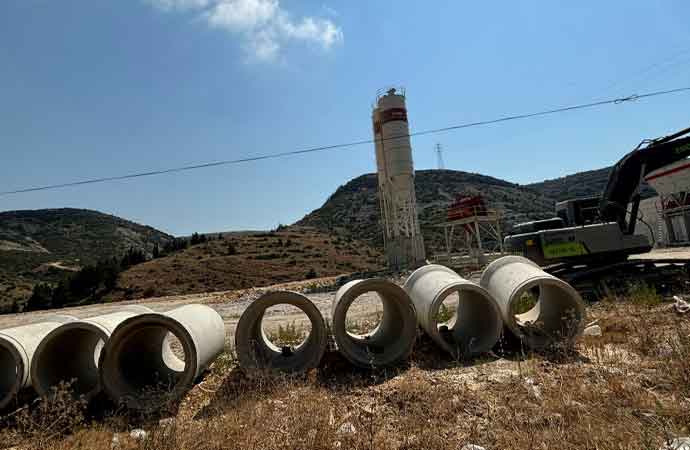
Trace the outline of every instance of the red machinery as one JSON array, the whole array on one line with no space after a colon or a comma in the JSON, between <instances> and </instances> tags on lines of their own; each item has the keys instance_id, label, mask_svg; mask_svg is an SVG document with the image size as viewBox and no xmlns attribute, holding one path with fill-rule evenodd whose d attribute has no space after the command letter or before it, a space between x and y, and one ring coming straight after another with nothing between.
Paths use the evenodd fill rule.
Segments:
<instances>
[{"instance_id":1,"label":"red machinery","mask_svg":"<svg viewBox=\"0 0 690 450\"><path fill-rule=\"evenodd\" d=\"M486 204L482 196L480 195L465 195L459 194L451 205L448 206L447 211L447 221L453 221L475 216L485 216L488 214Z\"/></svg>"}]
</instances>

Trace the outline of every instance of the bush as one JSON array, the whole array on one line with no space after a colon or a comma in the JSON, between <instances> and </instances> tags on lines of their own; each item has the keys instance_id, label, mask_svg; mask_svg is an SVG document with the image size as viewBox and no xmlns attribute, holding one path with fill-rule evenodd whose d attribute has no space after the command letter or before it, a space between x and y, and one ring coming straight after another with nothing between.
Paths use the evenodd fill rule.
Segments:
<instances>
[{"instance_id":1,"label":"bush","mask_svg":"<svg viewBox=\"0 0 690 450\"><path fill-rule=\"evenodd\" d=\"M46 309L50 309L52 306L52 300L53 290L49 285L45 284L39 284L34 287L33 292L27 303L26 307L26 311L34 311Z\"/></svg>"},{"instance_id":2,"label":"bush","mask_svg":"<svg viewBox=\"0 0 690 450\"><path fill-rule=\"evenodd\" d=\"M318 277L318 275L316 271L312 268L306 273L305 278L306 279L313 279Z\"/></svg>"},{"instance_id":3,"label":"bush","mask_svg":"<svg viewBox=\"0 0 690 450\"><path fill-rule=\"evenodd\" d=\"M200 234L195 232L192 236L190 241L191 245L195 245L207 242L207 238L204 234L200 235Z\"/></svg>"}]
</instances>

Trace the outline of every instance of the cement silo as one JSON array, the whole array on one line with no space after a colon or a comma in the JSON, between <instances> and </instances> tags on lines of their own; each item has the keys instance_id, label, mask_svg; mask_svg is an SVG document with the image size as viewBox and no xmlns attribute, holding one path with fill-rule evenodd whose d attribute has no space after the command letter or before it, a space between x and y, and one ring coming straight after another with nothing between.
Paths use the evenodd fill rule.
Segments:
<instances>
[{"instance_id":1,"label":"cement silo","mask_svg":"<svg viewBox=\"0 0 690 450\"><path fill-rule=\"evenodd\" d=\"M405 102L405 95L402 89L390 88L382 95L378 95L372 115L378 175L379 192L386 258L390 267L396 269L417 267L425 263L424 245L418 221L414 184L414 170Z\"/></svg>"}]
</instances>

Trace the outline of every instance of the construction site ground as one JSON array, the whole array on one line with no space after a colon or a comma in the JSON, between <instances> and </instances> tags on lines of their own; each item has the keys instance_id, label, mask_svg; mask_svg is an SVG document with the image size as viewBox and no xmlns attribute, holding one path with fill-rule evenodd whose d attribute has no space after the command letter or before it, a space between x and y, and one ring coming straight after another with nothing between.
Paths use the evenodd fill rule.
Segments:
<instances>
[{"instance_id":1,"label":"construction site ground","mask_svg":"<svg viewBox=\"0 0 690 450\"><path fill-rule=\"evenodd\" d=\"M668 300L647 293L590 304L587 321L598 324L603 334L582 337L574 347L538 353L510 345L469 361L453 360L422 335L408 364L380 371L355 369L334 352L327 354L321 367L304 375L246 378L230 351L219 358L181 402L154 416L132 416L122 411L95 420L55 426L64 417L80 417L63 402L43 405L40 414L51 416L44 427L34 415L0 431L0 447L72 449L251 449L475 449L470 444L490 449L664 449L671 440L690 436L690 314L679 314ZM229 344L242 311L266 289L281 288L299 290L333 283L332 278L255 289L70 308L58 312L83 317L107 313L129 303L143 304L159 312L190 303L205 303L217 310L224 317ZM0 317L0 327L28 323L59 311ZM334 292L307 294L328 318ZM269 328L299 320L278 310L268 315ZM354 318L369 319L377 306L373 303L355 310ZM688 249L673 249L662 253L688 253Z\"/></svg>"},{"instance_id":2,"label":"construction site ground","mask_svg":"<svg viewBox=\"0 0 690 450\"><path fill-rule=\"evenodd\" d=\"M336 277L327 277L313 280L287 283L264 287L200 294L174 296L82 306L20 314L0 315L0 329L36 322L55 314L65 314L80 318L84 318L114 312L127 305L134 304L146 306L157 312L163 312L186 304L199 303L208 305L217 311L224 319L227 336L234 336L235 327L242 313L251 302L268 290L282 289L293 290L300 292L320 287L333 285ZM264 325L267 330L274 329L280 324L307 324L307 317L291 308L274 307L266 313ZM348 318L354 321L367 319L380 310L380 305L374 295L369 295L355 303L349 312ZM639 259L670 259L675 258L690 259L690 247L658 249L646 254L633 256ZM330 308L336 292L306 293L326 318L330 318ZM479 272L463 275L478 282ZM396 280L400 283L404 280Z\"/></svg>"}]
</instances>

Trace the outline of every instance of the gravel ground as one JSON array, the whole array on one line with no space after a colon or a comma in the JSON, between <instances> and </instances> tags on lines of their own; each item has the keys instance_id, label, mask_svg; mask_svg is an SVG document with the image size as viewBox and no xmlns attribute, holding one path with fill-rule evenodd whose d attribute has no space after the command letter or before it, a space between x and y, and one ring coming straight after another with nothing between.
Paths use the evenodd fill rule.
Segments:
<instances>
[{"instance_id":1,"label":"gravel ground","mask_svg":"<svg viewBox=\"0 0 690 450\"><path fill-rule=\"evenodd\" d=\"M0 316L0 329L40 322L55 314L71 315L81 319L115 312L128 305L135 304L146 306L157 312L165 312L184 305L198 303L205 304L217 311L225 322L227 338L232 342L238 320L246 308L263 293L272 289L288 289L302 291L306 286L313 285L314 281L306 282L244 290L140 300L134 301L73 307L54 310ZM289 305L277 305L266 312L264 326L267 331L276 330L279 325L294 324L299 327L300 324L308 324L308 317ZM374 316L380 308L376 294L366 294L352 305L348 318L355 321ZM329 321L331 305L336 293L334 292L304 294L311 299L322 313L325 319Z\"/></svg>"}]
</instances>

